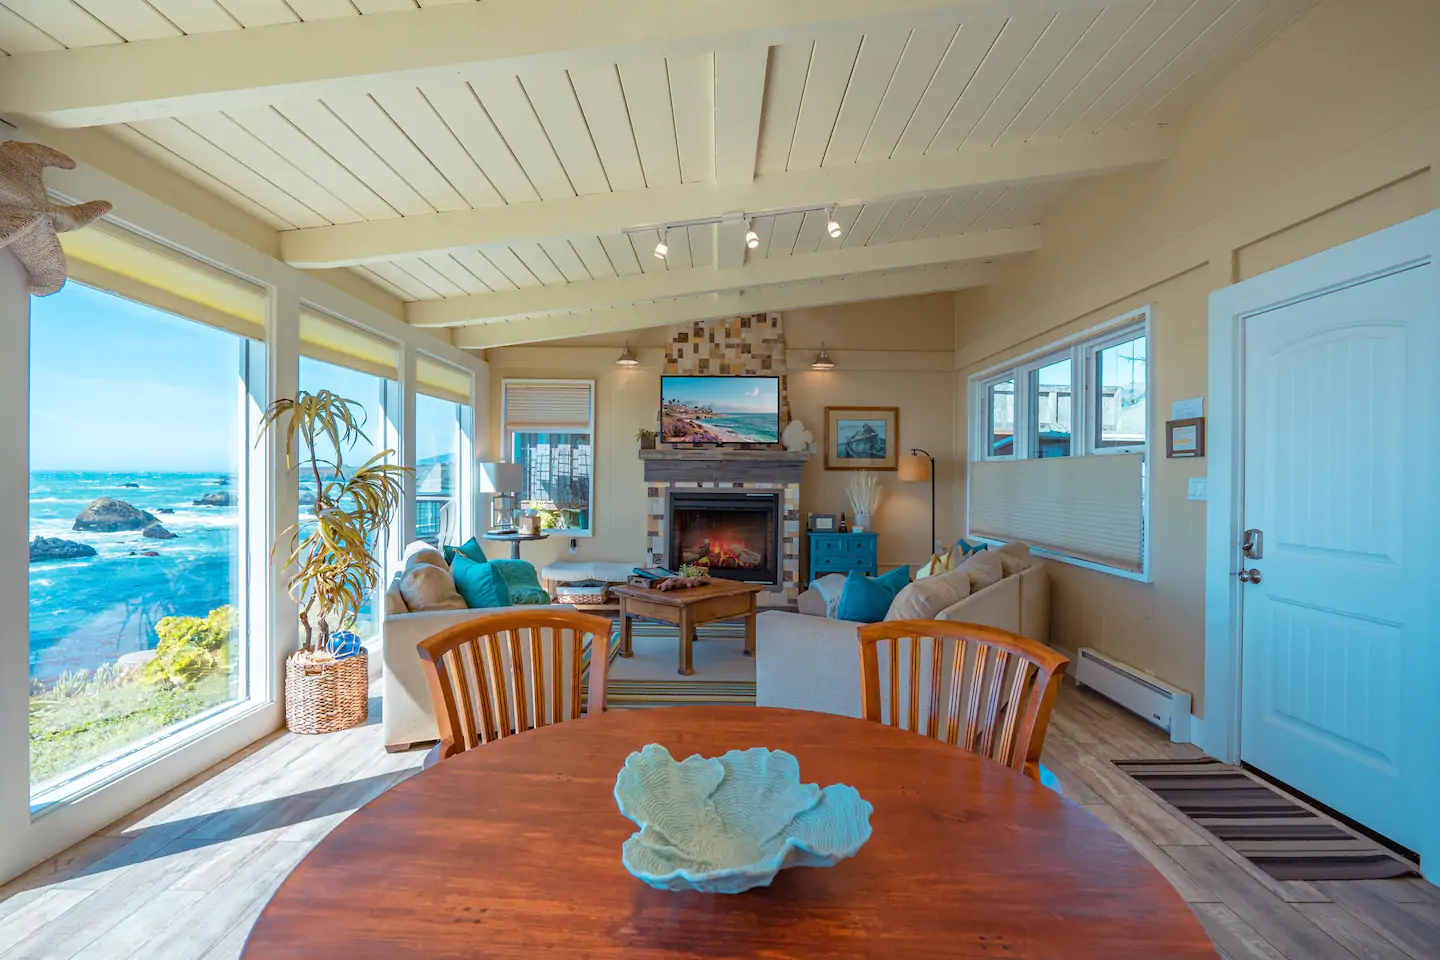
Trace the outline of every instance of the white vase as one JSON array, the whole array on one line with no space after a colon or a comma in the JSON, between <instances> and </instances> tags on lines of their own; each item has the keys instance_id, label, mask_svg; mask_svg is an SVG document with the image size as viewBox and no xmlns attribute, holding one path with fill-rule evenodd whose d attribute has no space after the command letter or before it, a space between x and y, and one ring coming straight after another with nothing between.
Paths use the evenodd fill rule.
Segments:
<instances>
[{"instance_id":1,"label":"white vase","mask_svg":"<svg viewBox=\"0 0 1440 960\"><path fill-rule=\"evenodd\" d=\"M871 526L872 514L864 513L856 513L854 523L851 528L858 532L871 530Z\"/></svg>"}]
</instances>

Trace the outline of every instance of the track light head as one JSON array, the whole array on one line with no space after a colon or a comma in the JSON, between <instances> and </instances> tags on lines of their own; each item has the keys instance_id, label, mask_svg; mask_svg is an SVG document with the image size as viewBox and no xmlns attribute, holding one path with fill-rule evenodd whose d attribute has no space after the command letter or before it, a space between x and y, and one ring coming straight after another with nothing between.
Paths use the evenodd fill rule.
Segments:
<instances>
[{"instance_id":1,"label":"track light head","mask_svg":"<svg viewBox=\"0 0 1440 960\"><path fill-rule=\"evenodd\" d=\"M843 231L838 221L834 219L833 210L826 228L828 235L832 238L837 238L841 237Z\"/></svg>"},{"instance_id":2,"label":"track light head","mask_svg":"<svg viewBox=\"0 0 1440 960\"><path fill-rule=\"evenodd\" d=\"M668 254L668 226L662 230L660 239L654 250L654 256L658 259L664 260Z\"/></svg>"},{"instance_id":3,"label":"track light head","mask_svg":"<svg viewBox=\"0 0 1440 960\"><path fill-rule=\"evenodd\" d=\"M756 249L759 245L759 238L757 233L752 229L747 231L745 238L747 247L751 249Z\"/></svg>"}]
</instances>

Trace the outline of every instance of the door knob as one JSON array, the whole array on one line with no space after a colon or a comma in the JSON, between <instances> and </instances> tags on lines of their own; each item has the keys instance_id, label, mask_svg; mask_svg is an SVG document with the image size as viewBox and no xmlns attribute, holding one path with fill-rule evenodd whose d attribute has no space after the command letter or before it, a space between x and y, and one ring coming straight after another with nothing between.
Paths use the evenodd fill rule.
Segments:
<instances>
[{"instance_id":1,"label":"door knob","mask_svg":"<svg viewBox=\"0 0 1440 960\"><path fill-rule=\"evenodd\" d=\"M1263 578L1260 570L1252 568L1247 570L1241 570L1238 575L1239 579L1245 583L1259 584Z\"/></svg>"}]
</instances>

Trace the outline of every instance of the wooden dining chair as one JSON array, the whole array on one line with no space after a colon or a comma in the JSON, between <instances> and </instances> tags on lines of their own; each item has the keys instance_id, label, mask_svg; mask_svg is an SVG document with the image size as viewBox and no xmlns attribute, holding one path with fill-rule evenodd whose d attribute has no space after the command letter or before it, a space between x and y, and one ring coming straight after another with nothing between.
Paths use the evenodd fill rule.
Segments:
<instances>
[{"instance_id":1,"label":"wooden dining chair","mask_svg":"<svg viewBox=\"0 0 1440 960\"><path fill-rule=\"evenodd\" d=\"M425 761L426 766L491 741L556 723L605 710L605 686L612 621L602 616L553 609L531 610L521 609L477 617L438 632L417 644L439 729L440 742ZM588 692L582 678L588 645Z\"/></svg>"},{"instance_id":2,"label":"wooden dining chair","mask_svg":"<svg viewBox=\"0 0 1440 960\"><path fill-rule=\"evenodd\" d=\"M1002 630L971 623L901 619L858 627L861 667L863 717L958 745L1040 780L1039 762L1053 706L1068 659L1045 645ZM886 669L882 673L882 645Z\"/></svg>"}]
</instances>

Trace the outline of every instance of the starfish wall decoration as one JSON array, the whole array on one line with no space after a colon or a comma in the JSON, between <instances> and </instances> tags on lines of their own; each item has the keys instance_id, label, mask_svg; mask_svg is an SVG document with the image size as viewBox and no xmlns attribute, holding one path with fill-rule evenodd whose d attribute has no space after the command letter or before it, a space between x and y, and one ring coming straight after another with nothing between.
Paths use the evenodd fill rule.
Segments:
<instances>
[{"instance_id":1,"label":"starfish wall decoration","mask_svg":"<svg viewBox=\"0 0 1440 960\"><path fill-rule=\"evenodd\" d=\"M41 144L17 141L0 142L0 248L9 248L25 268L30 278L29 289L33 295L45 296L59 291L67 279L67 265L65 255L58 240L58 233L83 228L112 209L109 201L92 201L75 205L56 204L49 198L43 180L44 167L74 169L75 161L67 155Z\"/></svg>"}]
</instances>

